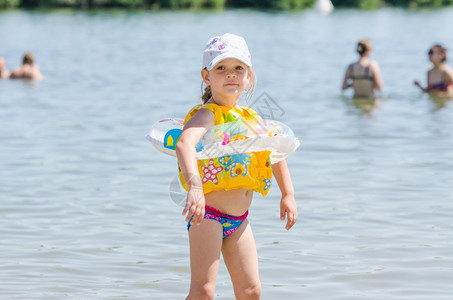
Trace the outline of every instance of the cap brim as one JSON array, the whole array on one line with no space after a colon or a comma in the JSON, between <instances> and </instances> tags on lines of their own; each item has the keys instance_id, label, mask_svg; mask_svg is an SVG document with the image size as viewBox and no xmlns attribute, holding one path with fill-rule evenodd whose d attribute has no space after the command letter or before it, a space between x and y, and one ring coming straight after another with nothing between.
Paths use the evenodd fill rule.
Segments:
<instances>
[{"instance_id":1,"label":"cap brim","mask_svg":"<svg viewBox=\"0 0 453 300\"><path fill-rule=\"evenodd\" d=\"M251 61L249 60L244 58L243 56L234 54L232 53L226 53L216 56L206 67L209 72L215 65L216 65L220 62L226 59L231 58L236 59L240 61L250 67L252 67Z\"/></svg>"}]
</instances>

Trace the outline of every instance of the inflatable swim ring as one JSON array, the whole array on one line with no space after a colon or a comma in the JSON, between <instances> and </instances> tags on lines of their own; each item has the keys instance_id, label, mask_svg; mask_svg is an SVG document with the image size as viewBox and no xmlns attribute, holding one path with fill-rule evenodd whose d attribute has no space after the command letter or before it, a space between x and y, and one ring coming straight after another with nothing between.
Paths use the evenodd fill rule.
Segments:
<instances>
[{"instance_id":1,"label":"inflatable swim ring","mask_svg":"<svg viewBox=\"0 0 453 300\"><path fill-rule=\"evenodd\" d=\"M300 143L290 128L284 124L280 122L272 120L238 120L240 121L230 122L214 126L208 129L196 146L197 158L199 160L249 152L267 151L271 151L270 159L272 164L276 163L284 159L298 148ZM160 121L153 125L146 137L155 147L158 150L169 155L176 156L175 147L184 126L182 119L174 118L167 118Z\"/></svg>"}]
</instances>

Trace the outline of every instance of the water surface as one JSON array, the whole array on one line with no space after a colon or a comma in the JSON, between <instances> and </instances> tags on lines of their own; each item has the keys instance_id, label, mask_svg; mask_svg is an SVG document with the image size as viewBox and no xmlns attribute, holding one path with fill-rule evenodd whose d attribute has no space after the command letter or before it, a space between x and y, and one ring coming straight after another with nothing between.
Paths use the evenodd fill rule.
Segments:
<instances>
[{"instance_id":1,"label":"water surface","mask_svg":"<svg viewBox=\"0 0 453 300\"><path fill-rule=\"evenodd\" d=\"M175 159L157 152L144 138L152 123L167 116L181 117L199 101L201 56L204 45L211 36L231 32L244 36L248 42L258 79L257 89L250 102L265 94L282 108L282 114L274 117L289 125L301 141L301 148L288 159L295 187L300 217L295 227L287 233L278 217L279 194L276 184L266 199L256 194L249 217L258 247L264 299L451 299L453 274L452 242L453 228L453 146L452 102L432 100L412 86L413 79L424 80L428 69L427 50L432 43L441 42L453 49L453 37L444 30L453 27L453 9L438 10L381 9L376 11L338 10L326 17L311 11L292 13L271 13L242 10L213 12L81 11L4 11L0 13L0 55L5 56L10 68L17 66L25 50L33 51L45 77L43 82L0 80L0 213L0 297L7 299L184 299L190 282L187 234L180 207L169 197L169 187L176 174ZM354 52L355 43L366 36L374 42L373 58L380 62L385 88L378 107L351 100L349 92L342 95L339 90L346 65L358 58ZM234 299L226 268L221 265L215 299Z\"/></svg>"}]
</instances>

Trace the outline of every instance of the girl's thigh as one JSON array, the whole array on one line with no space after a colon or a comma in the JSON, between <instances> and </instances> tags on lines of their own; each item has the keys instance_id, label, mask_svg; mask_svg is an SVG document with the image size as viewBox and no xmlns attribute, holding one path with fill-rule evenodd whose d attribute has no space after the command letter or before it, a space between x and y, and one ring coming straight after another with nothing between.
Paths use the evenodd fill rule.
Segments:
<instances>
[{"instance_id":1,"label":"girl's thigh","mask_svg":"<svg viewBox=\"0 0 453 300\"><path fill-rule=\"evenodd\" d=\"M223 233L221 224L214 220L204 219L200 225L192 225L189 230L190 254L191 278L192 284L198 284L202 285L210 282L214 284L217 276L223 239Z\"/></svg>"},{"instance_id":2,"label":"girl's thigh","mask_svg":"<svg viewBox=\"0 0 453 300\"><path fill-rule=\"evenodd\" d=\"M243 222L234 233L224 239L223 243L222 252L224 260L230 274L234 287L240 289L255 286L260 284L259 275L257 251L252 231L248 219Z\"/></svg>"}]
</instances>

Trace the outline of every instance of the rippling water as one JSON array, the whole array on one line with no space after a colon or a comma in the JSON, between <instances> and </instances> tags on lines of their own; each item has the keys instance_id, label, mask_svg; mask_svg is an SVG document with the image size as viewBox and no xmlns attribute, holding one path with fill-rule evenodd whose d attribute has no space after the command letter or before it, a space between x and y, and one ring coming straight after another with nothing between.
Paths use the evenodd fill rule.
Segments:
<instances>
[{"instance_id":1,"label":"rippling water","mask_svg":"<svg viewBox=\"0 0 453 300\"><path fill-rule=\"evenodd\" d=\"M269 13L244 10L215 12L69 11L0 11L0 55L5 56L10 68L18 65L25 50L33 50L45 76L45 81L35 83L7 80L0 81L0 214L0 299L99 299L122 298L149 299L184 299L190 282L187 235L180 208L169 197L169 187L176 174L175 159L158 152L143 138L154 121L168 116L181 117L198 101L201 80L199 74L202 47L211 36L230 31L245 36L252 52L258 83L253 100L265 93L282 107L284 114L279 119L291 126L301 141L301 148L288 159L296 189L300 218L295 227L287 233L278 217L279 194L276 185L266 199L256 195L250 217L258 248L264 299L451 299L453 292L453 238L453 127L452 123L453 103L428 98L411 85L414 79L423 80L428 66L426 51L433 42L441 42L453 49L453 37L445 28L453 28L453 13L451 9L416 11L397 9L383 9L375 11L339 10L328 16L321 16L311 11L292 13ZM385 86L384 95L377 107L351 100L349 94L341 95L339 89L346 65L356 59L354 43L362 37L370 37L375 44L373 58L379 61ZM219 273L216 299L234 299L227 269L222 265Z\"/></svg>"}]
</instances>

